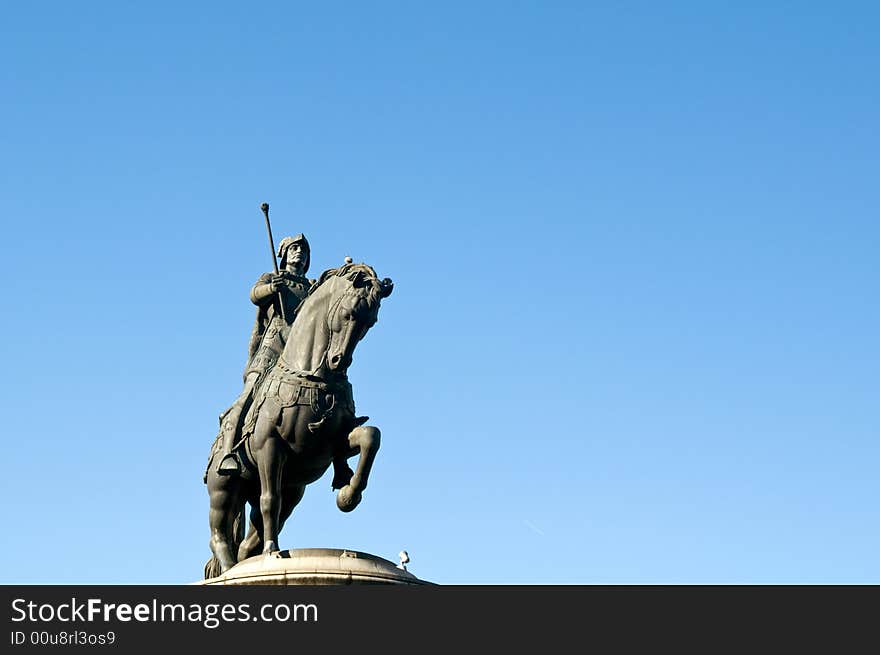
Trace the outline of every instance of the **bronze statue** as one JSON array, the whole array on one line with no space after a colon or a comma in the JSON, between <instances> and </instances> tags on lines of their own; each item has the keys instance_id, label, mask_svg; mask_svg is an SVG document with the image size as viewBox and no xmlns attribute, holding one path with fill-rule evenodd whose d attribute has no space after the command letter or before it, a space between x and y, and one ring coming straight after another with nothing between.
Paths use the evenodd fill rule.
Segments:
<instances>
[{"instance_id":1,"label":"bronze statue","mask_svg":"<svg viewBox=\"0 0 880 655\"><path fill-rule=\"evenodd\" d=\"M289 307L303 286L310 256L307 240L301 236L283 240L279 252L285 273L263 275L252 290L252 300L260 307L245 371L245 390L221 418L221 430L213 446L205 479L210 496L211 558L205 568L206 579L225 572L237 562L261 552L268 554L279 550L278 533L303 495L306 485L319 479L333 462L335 471L332 487L337 490L337 506L343 511L352 511L361 500L379 444L379 428L364 425L368 417L356 417L352 391L346 375L357 344L376 321L381 300L391 294L394 284L387 278L380 280L369 265L349 263L324 272L317 282L310 283L299 307ZM245 502L251 505L249 534L243 536ZM356 472L347 467L347 459L359 454ZM268 205L264 207L268 224Z\"/></svg>"}]
</instances>

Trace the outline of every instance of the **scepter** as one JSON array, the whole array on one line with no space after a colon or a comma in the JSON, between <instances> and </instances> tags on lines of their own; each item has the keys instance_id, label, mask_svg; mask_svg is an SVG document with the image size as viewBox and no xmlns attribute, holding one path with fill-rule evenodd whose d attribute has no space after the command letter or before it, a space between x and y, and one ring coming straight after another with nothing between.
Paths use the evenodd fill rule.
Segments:
<instances>
[{"instance_id":1,"label":"scepter","mask_svg":"<svg viewBox=\"0 0 880 655\"><path fill-rule=\"evenodd\" d=\"M265 217L270 247L270 252L272 259L274 271L277 276L280 272L278 266L271 227L269 217L269 204L265 202L261 204L261 209ZM283 298L279 289L278 294L279 305L282 318L286 323Z\"/></svg>"}]
</instances>

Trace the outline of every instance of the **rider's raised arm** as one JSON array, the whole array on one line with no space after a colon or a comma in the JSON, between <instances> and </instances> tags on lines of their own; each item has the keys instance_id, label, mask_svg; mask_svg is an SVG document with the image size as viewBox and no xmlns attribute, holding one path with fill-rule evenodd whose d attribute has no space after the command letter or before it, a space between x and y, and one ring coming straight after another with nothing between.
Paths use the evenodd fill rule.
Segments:
<instances>
[{"instance_id":1,"label":"rider's raised arm","mask_svg":"<svg viewBox=\"0 0 880 655\"><path fill-rule=\"evenodd\" d=\"M275 291L271 283L272 277L272 273L266 273L260 277L251 290L250 295L250 299L253 304L260 306L266 306L272 302Z\"/></svg>"}]
</instances>

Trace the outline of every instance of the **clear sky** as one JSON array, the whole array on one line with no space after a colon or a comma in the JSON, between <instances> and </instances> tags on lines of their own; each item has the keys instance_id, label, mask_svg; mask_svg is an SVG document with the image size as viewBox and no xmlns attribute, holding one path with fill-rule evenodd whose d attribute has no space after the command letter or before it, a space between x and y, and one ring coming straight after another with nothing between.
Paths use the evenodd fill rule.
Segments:
<instances>
[{"instance_id":1,"label":"clear sky","mask_svg":"<svg viewBox=\"0 0 880 655\"><path fill-rule=\"evenodd\" d=\"M276 238L303 231L312 243L312 275L352 257L396 281L376 325L359 347L351 371L358 411L383 430L383 444L363 504L351 515L336 510L329 474L312 486L281 536L281 547L346 547L394 559L406 548L414 574L440 583L547 583L880 582L880 418L878 274L880 179L880 12L872 2L647 2L49 3L6 3L0 16L0 173L2 324L2 490L7 503L0 582L173 583L197 580L208 555L207 493L201 479L220 413L237 396L254 312L247 293L258 276L271 269L260 202L270 202Z\"/></svg>"}]
</instances>

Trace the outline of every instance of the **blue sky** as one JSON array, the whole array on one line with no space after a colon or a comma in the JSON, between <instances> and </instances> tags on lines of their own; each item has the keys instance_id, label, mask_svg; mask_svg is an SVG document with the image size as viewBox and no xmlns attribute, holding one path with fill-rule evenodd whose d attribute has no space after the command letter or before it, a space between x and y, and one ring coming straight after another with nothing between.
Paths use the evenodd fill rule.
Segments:
<instances>
[{"instance_id":1,"label":"blue sky","mask_svg":"<svg viewBox=\"0 0 880 655\"><path fill-rule=\"evenodd\" d=\"M347 547L393 559L405 547L415 574L442 583L613 583L880 582L878 270L880 13L872 3L546 3L542 2L412 3L31 3L4 6L0 23L0 201L3 229L0 283L8 308L2 323L3 477L10 521L0 560L0 582L172 583L196 580L208 555L207 496L201 477L220 413L237 395L254 313L247 291L271 265L259 203L270 202L276 238L303 231L312 243L314 275L352 255L396 282L350 371L359 410L384 432L366 500L352 515L336 511L328 476L311 486L281 538L282 547Z\"/></svg>"}]
</instances>

